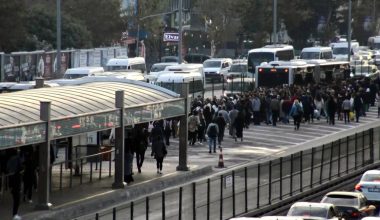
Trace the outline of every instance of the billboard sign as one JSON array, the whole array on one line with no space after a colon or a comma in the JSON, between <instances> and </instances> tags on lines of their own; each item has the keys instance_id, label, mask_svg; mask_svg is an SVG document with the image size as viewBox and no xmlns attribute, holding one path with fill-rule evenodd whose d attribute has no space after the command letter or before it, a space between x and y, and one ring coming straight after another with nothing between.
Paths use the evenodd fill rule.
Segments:
<instances>
[{"instance_id":1,"label":"billboard sign","mask_svg":"<svg viewBox=\"0 0 380 220\"><path fill-rule=\"evenodd\" d=\"M179 40L179 34L177 33L164 33L163 40L165 42L178 42Z\"/></svg>"}]
</instances>

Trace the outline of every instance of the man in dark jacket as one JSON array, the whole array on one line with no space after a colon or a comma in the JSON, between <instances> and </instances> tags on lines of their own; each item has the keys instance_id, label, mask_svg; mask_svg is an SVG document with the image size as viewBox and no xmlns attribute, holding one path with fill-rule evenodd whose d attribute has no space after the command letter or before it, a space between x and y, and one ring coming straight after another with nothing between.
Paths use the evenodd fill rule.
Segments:
<instances>
[{"instance_id":1,"label":"man in dark jacket","mask_svg":"<svg viewBox=\"0 0 380 220\"><path fill-rule=\"evenodd\" d=\"M218 115L216 119L216 124L217 124L219 129L218 138L218 143L219 147L221 147L221 143L223 140L225 128L226 124L227 124L222 114L223 113L218 113Z\"/></svg>"},{"instance_id":2,"label":"man in dark jacket","mask_svg":"<svg viewBox=\"0 0 380 220\"><path fill-rule=\"evenodd\" d=\"M363 102L360 94L356 94L354 100L354 107L356 119L357 124L359 122L359 118L363 107Z\"/></svg>"}]
</instances>

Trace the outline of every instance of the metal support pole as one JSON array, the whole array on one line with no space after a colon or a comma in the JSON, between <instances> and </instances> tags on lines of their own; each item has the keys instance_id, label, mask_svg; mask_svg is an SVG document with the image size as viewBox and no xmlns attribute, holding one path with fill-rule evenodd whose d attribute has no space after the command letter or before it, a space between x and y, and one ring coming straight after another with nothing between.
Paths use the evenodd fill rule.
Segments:
<instances>
[{"instance_id":1,"label":"metal support pole","mask_svg":"<svg viewBox=\"0 0 380 220\"><path fill-rule=\"evenodd\" d=\"M112 186L112 188L123 188L127 185L124 181L124 156L125 152L124 145L124 97L124 91L120 90L118 90L115 94L115 107L119 109L120 119L120 127L116 128L115 129L115 175L114 182Z\"/></svg>"},{"instance_id":2,"label":"metal support pole","mask_svg":"<svg viewBox=\"0 0 380 220\"><path fill-rule=\"evenodd\" d=\"M61 0L57 0L57 36L57 52L56 61L57 73L60 77L61 71Z\"/></svg>"},{"instance_id":3,"label":"metal support pole","mask_svg":"<svg viewBox=\"0 0 380 220\"><path fill-rule=\"evenodd\" d=\"M277 44L277 0L273 0L273 44Z\"/></svg>"},{"instance_id":4,"label":"metal support pole","mask_svg":"<svg viewBox=\"0 0 380 220\"><path fill-rule=\"evenodd\" d=\"M40 102L40 120L45 121L45 142L39 145L39 164L38 187L38 199L37 204L35 208L39 210L46 210L51 209L52 205L49 200L50 200L50 142L50 122L51 106L51 102L47 102L43 101L45 102Z\"/></svg>"},{"instance_id":5,"label":"metal support pole","mask_svg":"<svg viewBox=\"0 0 380 220\"><path fill-rule=\"evenodd\" d=\"M182 62L182 39L183 41L182 36L182 21L183 23L182 18L182 0L179 0L178 11L179 9L179 26L178 27L179 31L178 29L179 34L178 49L178 63L181 64Z\"/></svg>"},{"instance_id":6,"label":"metal support pole","mask_svg":"<svg viewBox=\"0 0 380 220\"><path fill-rule=\"evenodd\" d=\"M190 109L188 96L189 90L189 84L187 83L182 83L182 86L181 97L184 98L185 104L184 109L185 107L185 113L184 115L180 117L180 121L179 140L179 164L176 169L178 170L176 171L188 171L189 169L188 165L187 164L188 157L187 153L188 143L188 128L187 117Z\"/></svg>"},{"instance_id":7,"label":"metal support pole","mask_svg":"<svg viewBox=\"0 0 380 220\"><path fill-rule=\"evenodd\" d=\"M347 32L348 40L347 38L348 42L348 62L350 62L351 56L351 29L352 13L352 0L349 0L348 13L348 34Z\"/></svg>"}]
</instances>

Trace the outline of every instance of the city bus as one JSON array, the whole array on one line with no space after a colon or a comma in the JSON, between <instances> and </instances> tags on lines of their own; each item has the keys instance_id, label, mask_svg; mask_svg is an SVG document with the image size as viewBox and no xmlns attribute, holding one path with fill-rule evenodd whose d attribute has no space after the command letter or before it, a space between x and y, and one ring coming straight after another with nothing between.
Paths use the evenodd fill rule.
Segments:
<instances>
[{"instance_id":1,"label":"city bus","mask_svg":"<svg viewBox=\"0 0 380 220\"><path fill-rule=\"evenodd\" d=\"M182 85L184 83L188 83L189 85L189 95L193 95L193 98L198 96L199 95L203 96L204 94L205 86L205 82L204 75L203 75L198 71L176 71L174 72L168 72L160 74L157 79L155 83L157 85L175 92L179 94L181 93Z\"/></svg>"},{"instance_id":2,"label":"city bus","mask_svg":"<svg viewBox=\"0 0 380 220\"><path fill-rule=\"evenodd\" d=\"M269 63L266 63L256 68L257 74L255 74L255 87L272 87L295 84L296 85L305 85L309 84L320 83L319 82L328 84L336 80L344 79L344 71L349 67L349 63L345 61L338 61L316 60L294 60L290 61L273 61Z\"/></svg>"},{"instance_id":3,"label":"city bus","mask_svg":"<svg viewBox=\"0 0 380 220\"><path fill-rule=\"evenodd\" d=\"M260 63L266 62L268 63L272 61L279 61L277 60L288 61L294 59L294 50L293 46L289 45L286 45L279 44L275 45L268 45L261 48L259 48L253 49L248 51L248 71L252 73L255 73L257 65L258 66L262 64Z\"/></svg>"}]
</instances>

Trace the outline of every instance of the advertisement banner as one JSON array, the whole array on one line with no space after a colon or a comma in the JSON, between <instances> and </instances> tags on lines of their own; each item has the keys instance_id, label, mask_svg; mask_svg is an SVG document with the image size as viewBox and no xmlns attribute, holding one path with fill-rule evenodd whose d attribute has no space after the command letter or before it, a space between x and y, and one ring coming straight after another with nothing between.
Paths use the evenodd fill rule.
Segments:
<instances>
[{"instance_id":1,"label":"advertisement banner","mask_svg":"<svg viewBox=\"0 0 380 220\"><path fill-rule=\"evenodd\" d=\"M80 51L80 59L79 66L82 67L87 66L87 51Z\"/></svg>"},{"instance_id":2,"label":"advertisement banner","mask_svg":"<svg viewBox=\"0 0 380 220\"><path fill-rule=\"evenodd\" d=\"M45 59L43 60L44 66L44 70L42 76L46 79L51 79L53 74L53 53L45 53L43 57Z\"/></svg>"},{"instance_id":3,"label":"advertisement banner","mask_svg":"<svg viewBox=\"0 0 380 220\"><path fill-rule=\"evenodd\" d=\"M101 50L97 49L95 49L93 53L93 66L102 66L101 55Z\"/></svg>"}]
</instances>

